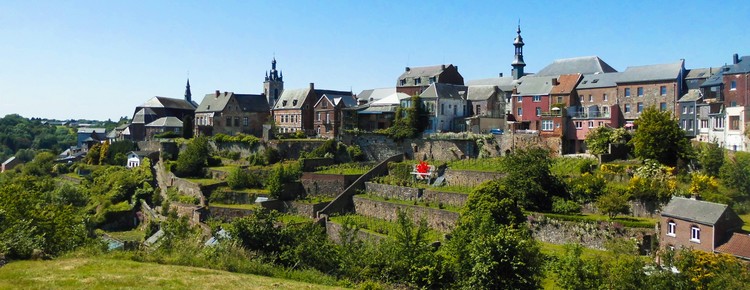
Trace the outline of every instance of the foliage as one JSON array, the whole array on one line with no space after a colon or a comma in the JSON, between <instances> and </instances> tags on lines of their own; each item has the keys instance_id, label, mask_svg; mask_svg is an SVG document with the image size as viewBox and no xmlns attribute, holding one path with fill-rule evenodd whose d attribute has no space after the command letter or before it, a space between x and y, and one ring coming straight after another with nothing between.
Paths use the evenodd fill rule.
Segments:
<instances>
[{"instance_id":1,"label":"foliage","mask_svg":"<svg viewBox=\"0 0 750 290\"><path fill-rule=\"evenodd\" d=\"M377 132L385 134L395 140L400 140L408 138L413 138L415 137L424 130L424 124L421 124L420 119L424 112L421 103L420 97L416 95L411 97L411 106L407 108L399 107L397 108L392 126L386 129L382 129L375 132Z\"/></svg>"},{"instance_id":2,"label":"foliage","mask_svg":"<svg viewBox=\"0 0 750 290\"><path fill-rule=\"evenodd\" d=\"M486 158L468 159L458 160L452 161L448 163L448 167L455 170L469 170L491 172L504 172L505 170L504 157L495 157L493 158Z\"/></svg>"},{"instance_id":3,"label":"foliage","mask_svg":"<svg viewBox=\"0 0 750 290\"><path fill-rule=\"evenodd\" d=\"M589 131L585 139L586 147L591 154L600 155L605 154L609 152L609 145L611 142L611 136L614 129L605 126L601 126Z\"/></svg>"},{"instance_id":4,"label":"foliage","mask_svg":"<svg viewBox=\"0 0 750 290\"><path fill-rule=\"evenodd\" d=\"M746 265L730 255L710 253L695 250L685 249L677 254L674 264L681 273L680 278L682 278L687 287L691 289L742 289L750 285L750 271Z\"/></svg>"},{"instance_id":5,"label":"foliage","mask_svg":"<svg viewBox=\"0 0 750 290\"><path fill-rule=\"evenodd\" d=\"M553 197L552 212L556 213L565 214L576 214L581 212L581 205L571 200L567 200L560 197Z\"/></svg>"},{"instance_id":6,"label":"foliage","mask_svg":"<svg viewBox=\"0 0 750 290\"><path fill-rule=\"evenodd\" d=\"M568 191L572 199L580 203L590 202L594 200L599 196L605 192L606 182L602 175L596 174L585 173L578 177L571 177L566 180L567 191Z\"/></svg>"},{"instance_id":7,"label":"foliage","mask_svg":"<svg viewBox=\"0 0 750 290\"><path fill-rule=\"evenodd\" d=\"M193 138L194 130L194 121L193 116L189 115L185 115L182 120L183 124L182 133L181 137L185 139L189 139Z\"/></svg>"},{"instance_id":8,"label":"foliage","mask_svg":"<svg viewBox=\"0 0 750 290\"><path fill-rule=\"evenodd\" d=\"M57 127L49 124L43 124L41 120L32 118L28 119L16 114L10 114L0 118L0 160L5 160L10 157L15 155L20 151L24 149L39 150L49 150L55 152L60 152L72 146L76 145L77 137L75 130L61 126ZM23 161L32 160L30 158Z\"/></svg>"},{"instance_id":9,"label":"foliage","mask_svg":"<svg viewBox=\"0 0 750 290\"><path fill-rule=\"evenodd\" d=\"M720 169L724 162L725 158L724 149L720 147L715 139L712 143L700 143L696 149L698 162L700 165L701 169L704 173L714 177L718 177L720 173Z\"/></svg>"},{"instance_id":10,"label":"foliage","mask_svg":"<svg viewBox=\"0 0 750 290\"><path fill-rule=\"evenodd\" d=\"M698 173L691 174L691 179L689 191L690 195L701 196L705 198L709 196L718 194L718 189L719 185L718 180L712 176L706 174Z\"/></svg>"},{"instance_id":11,"label":"foliage","mask_svg":"<svg viewBox=\"0 0 750 290\"><path fill-rule=\"evenodd\" d=\"M339 148L337 141L331 139L327 140L317 147L310 152L300 152L300 158L321 158L326 157L330 155L334 155L335 156Z\"/></svg>"},{"instance_id":12,"label":"foliage","mask_svg":"<svg viewBox=\"0 0 750 290\"><path fill-rule=\"evenodd\" d=\"M324 166L316 168L316 173L325 174L335 174L356 175L360 175L365 173L371 170L373 165L369 164L353 163L343 163L345 164L340 164L328 166Z\"/></svg>"},{"instance_id":13,"label":"foliage","mask_svg":"<svg viewBox=\"0 0 750 290\"><path fill-rule=\"evenodd\" d=\"M576 244L566 244L564 254L558 259L552 263L551 268L552 272L556 275L556 283L560 288L572 290L579 289L600 289L602 282L602 276L604 276L604 270L601 266L601 261L598 259L586 259L582 258L583 246Z\"/></svg>"},{"instance_id":14,"label":"foliage","mask_svg":"<svg viewBox=\"0 0 750 290\"><path fill-rule=\"evenodd\" d=\"M611 219L620 214L627 214L629 211L629 205L628 203L629 195L618 192L609 192L603 195L602 195L597 198L596 205L600 212L606 215Z\"/></svg>"},{"instance_id":15,"label":"foliage","mask_svg":"<svg viewBox=\"0 0 750 290\"><path fill-rule=\"evenodd\" d=\"M269 192L270 197L278 199L283 191L283 185L289 182L293 182L298 180L302 173L301 168L301 163L296 161L288 164L276 164L266 180L265 185L266 188Z\"/></svg>"},{"instance_id":16,"label":"foliage","mask_svg":"<svg viewBox=\"0 0 750 290\"><path fill-rule=\"evenodd\" d=\"M193 139L187 144L187 148L183 151L179 153L176 165L173 170L177 176L184 177L199 177L204 174L203 169L208 165L208 161L211 151L207 138L201 136Z\"/></svg>"},{"instance_id":17,"label":"foliage","mask_svg":"<svg viewBox=\"0 0 750 290\"><path fill-rule=\"evenodd\" d=\"M121 166L125 164L127 159L126 155L128 152L136 150L136 144L129 140L124 140L120 141L116 141L111 143L107 151L107 159L106 164L115 165L119 165Z\"/></svg>"},{"instance_id":18,"label":"foliage","mask_svg":"<svg viewBox=\"0 0 750 290\"><path fill-rule=\"evenodd\" d=\"M677 121L672 117L670 112L666 111L662 112L653 106L645 109L636 122L638 128L634 136L630 142L633 147L635 155L642 160L648 159L652 159L667 165L675 165L678 159L689 160L691 153L691 148L682 130L679 126Z\"/></svg>"},{"instance_id":19,"label":"foliage","mask_svg":"<svg viewBox=\"0 0 750 290\"><path fill-rule=\"evenodd\" d=\"M643 201L650 201L667 202L672 196L676 190L677 186L677 181L675 177L672 173L674 168L664 166L656 162L650 160L646 160L643 165L635 170L634 175L630 180L628 186L628 192L632 198Z\"/></svg>"},{"instance_id":20,"label":"foliage","mask_svg":"<svg viewBox=\"0 0 750 290\"><path fill-rule=\"evenodd\" d=\"M720 176L723 184L728 187L736 190L741 194L740 198L745 200L750 199L750 153L742 152L735 152L733 156L729 158L722 166L720 170Z\"/></svg>"},{"instance_id":21,"label":"foliage","mask_svg":"<svg viewBox=\"0 0 750 290\"><path fill-rule=\"evenodd\" d=\"M236 167L232 169L227 177L227 182L229 186L233 189L237 189L258 187L262 184L259 176L255 172L251 172L242 168Z\"/></svg>"},{"instance_id":22,"label":"foliage","mask_svg":"<svg viewBox=\"0 0 750 290\"><path fill-rule=\"evenodd\" d=\"M153 137L157 139L170 139L183 137L183 135L179 133L172 131L164 131L166 132L159 133L154 135Z\"/></svg>"},{"instance_id":23,"label":"foliage","mask_svg":"<svg viewBox=\"0 0 750 290\"><path fill-rule=\"evenodd\" d=\"M222 133L218 133L212 137L212 140L218 143L245 143L251 146L257 145L260 141L259 138L252 135L239 134L231 136Z\"/></svg>"},{"instance_id":24,"label":"foliage","mask_svg":"<svg viewBox=\"0 0 750 290\"><path fill-rule=\"evenodd\" d=\"M346 150L349 157L351 161L364 161L366 156L358 145L349 145Z\"/></svg>"},{"instance_id":25,"label":"foliage","mask_svg":"<svg viewBox=\"0 0 750 290\"><path fill-rule=\"evenodd\" d=\"M99 163L101 159L101 144L97 143L95 143L88 151L84 159L85 163L91 165L98 165L101 163Z\"/></svg>"},{"instance_id":26,"label":"foliage","mask_svg":"<svg viewBox=\"0 0 750 290\"><path fill-rule=\"evenodd\" d=\"M554 194L559 196L564 195L565 191L564 185L556 176L552 174L550 168L552 164L552 160L549 156L549 151L541 148L520 149L515 153L505 157L504 161L507 172L507 176L501 180L508 191L512 193L517 198L519 205L528 210L550 210L552 201L551 198Z\"/></svg>"}]
</instances>

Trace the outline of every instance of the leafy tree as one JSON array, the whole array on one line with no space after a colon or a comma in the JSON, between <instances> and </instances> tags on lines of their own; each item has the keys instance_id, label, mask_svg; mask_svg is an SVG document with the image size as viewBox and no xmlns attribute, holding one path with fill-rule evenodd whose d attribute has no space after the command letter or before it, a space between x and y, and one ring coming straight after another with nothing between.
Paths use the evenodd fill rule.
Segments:
<instances>
[{"instance_id":1,"label":"leafy tree","mask_svg":"<svg viewBox=\"0 0 750 290\"><path fill-rule=\"evenodd\" d=\"M50 176L53 172L53 167L55 158L55 155L49 152L42 152L37 154L32 161L24 165L23 169L23 173L27 175L42 176Z\"/></svg>"},{"instance_id":2,"label":"leafy tree","mask_svg":"<svg viewBox=\"0 0 750 290\"><path fill-rule=\"evenodd\" d=\"M584 173L579 177L572 177L568 179L566 183L569 194L572 199L581 203L589 202L594 200L605 191L606 182L603 176L599 174Z\"/></svg>"},{"instance_id":3,"label":"leafy tree","mask_svg":"<svg viewBox=\"0 0 750 290\"><path fill-rule=\"evenodd\" d=\"M100 160L101 146L98 142L90 148L89 149L84 160L85 160L86 164L94 165L98 165Z\"/></svg>"},{"instance_id":4,"label":"leafy tree","mask_svg":"<svg viewBox=\"0 0 750 290\"><path fill-rule=\"evenodd\" d=\"M98 164L106 164L108 159L109 149L110 146L109 141L106 141L102 143L100 147L99 159Z\"/></svg>"},{"instance_id":5,"label":"leafy tree","mask_svg":"<svg viewBox=\"0 0 750 290\"><path fill-rule=\"evenodd\" d=\"M609 192L597 198L596 204L597 208L604 214L605 214L611 219L620 214L627 214L629 211L628 199L628 195L617 192Z\"/></svg>"},{"instance_id":6,"label":"leafy tree","mask_svg":"<svg viewBox=\"0 0 750 290\"><path fill-rule=\"evenodd\" d=\"M503 163L507 173L506 177L501 180L507 190L517 198L519 205L528 210L547 210L551 209L552 195L563 195L565 192L564 184L549 170L552 164L552 160L549 156L549 151L541 148L520 149L517 152L504 158Z\"/></svg>"},{"instance_id":7,"label":"leafy tree","mask_svg":"<svg viewBox=\"0 0 750 290\"><path fill-rule=\"evenodd\" d=\"M588 132L585 139L586 147L590 153L599 156L608 153L611 138L613 129L605 126L602 126Z\"/></svg>"},{"instance_id":8,"label":"leafy tree","mask_svg":"<svg viewBox=\"0 0 750 290\"><path fill-rule=\"evenodd\" d=\"M685 249L679 252L675 261L675 265L681 272L690 289L745 289L750 283L750 271L747 266L732 256L725 254L718 254L688 249Z\"/></svg>"},{"instance_id":9,"label":"leafy tree","mask_svg":"<svg viewBox=\"0 0 750 290\"><path fill-rule=\"evenodd\" d=\"M697 153L698 161L701 167L702 171L711 176L715 177L719 176L720 170L724 162L725 157L724 151L715 140L710 143L701 143L697 149Z\"/></svg>"},{"instance_id":10,"label":"leafy tree","mask_svg":"<svg viewBox=\"0 0 750 290\"><path fill-rule=\"evenodd\" d=\"M735 152L722 166L720 169L720 176L723 184L728 187L736 190L741 194L743 198L748 198L750 194L750 154L743 152Z\"/></svg>"},{"instance_id":11,"label":"leafy tree","mask_svg":"<svg viewBox=\"0 0 750 290\"><path fill-rule=\"evenodd\" d=\"M227 177L227 182L229 186L233 189L240 189L249 187L249 174L246 170L236 167L232 169Z\"/></svg>"},{"instance_id":12,"label":"leafy tree","mask_svg":"<svg viewBox=\"0 0 750 290\"><path fill-rule=\"evenodd\" d=\"M672 196L676 190L677 186L677 180L672 174L674 168L664 166L654 161L646 160L643 165L636 169L633 176L630 180L628 186L628 191L631 197L643 201L648 201L667 202Z\"/></svg>"},{"instance_id":13,"label":"leafy tree","mask_svg":"<svg viewBox=\"0 0 750 290\"><path fill-rule=\"evenodd\" d=\"M672 117L670 112L662 112L654 107L648 107L644 111L636 122L637 130L631 142L636 156L641 159L652 159L664 164L671 165L675 165L678 159L688 159L691 153L691 149L683 131L679 127L678 122Z\"/></svg>"},{"instance_id":14,"label":"leafy tree","mask_svg":"<svg viewBox=\"0 0 750 290\"><path fill-rule=\"evenodd\" d=\"M193 138L193 135L194 125L193 119L190 115L186 115L182 120L183 124L182 133L182 137L186 139L190 139Z\"/></svg>"},{"instance_id":15,"label":"leafy tree","mask_svg":"<svg viewBox=\"0 0 750 290\"><path fill-rule=\"evenodd\" d=\"M201 136L193 139L188 143L186 149L179 153L176 166L175 167L175 173L181 176L190 176L197 177L203 175L203 170L208 164L208 158L209 160L211 150L206 137Z\"/></svg>"},{"instance_id":16,"label":"leafy tree","mask_svg":"<svg viewBox=\"0 0 750 290\"><path fill-rule=\"evenodd\" d=\"M603 283L603 279L605 275L602 265L602 261L596 258L590 259L583 259L582 255L583 247L578 244L566 244L564 247L564 252L560 258L552 264L551 270L556 276L555 280L558 287L565 289L575 290L580 289L599 289Z\"/></svg>"}]
</instances>

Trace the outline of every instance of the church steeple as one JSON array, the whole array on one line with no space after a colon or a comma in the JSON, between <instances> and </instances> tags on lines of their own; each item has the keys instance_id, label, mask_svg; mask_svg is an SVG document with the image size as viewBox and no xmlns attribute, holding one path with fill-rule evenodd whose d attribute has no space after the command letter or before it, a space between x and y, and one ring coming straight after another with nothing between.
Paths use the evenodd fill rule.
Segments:
<instances>
[{"instance_id":1,"label":"church steeple","mask_svg":"<svg viewBox=\"0 0 750 290\"><path fill-rule=\"evenodd\" d=\"M518 79L524 76L524 68L526 64L523 59L523 49L524 43L521 34L520 23L520 19L517 29L517 36L515 39L513 44L515 48L515 56L514 60L511 64L513 68L512 71L512 75L513 79Z\"/></svg>"},{"instance_id":2,"label":"church steeple","mask_svg":"<svg viewBox=\"0 0 750 290\"><path fill-rule=\"evenodd\" d=\"M193 104L192 100L192 96L190 87L189 78L187 80L186 86L185 93L184 97L187 102L191 104Z\"/></svg>"},{"instance_id":3,"label":"church steeple","mask_svg":"<svg viewBox=\"0 0 750 290\"><path fill-rule=\"evenodd\" d=\"M283 75L280 70L277 70L277 62L274 56L271 65L271 70L266 72L264 84L264 93L267 99L270 106L273 107L276 101L280 96L283 90Z\"/></svg>"}]
</instances>

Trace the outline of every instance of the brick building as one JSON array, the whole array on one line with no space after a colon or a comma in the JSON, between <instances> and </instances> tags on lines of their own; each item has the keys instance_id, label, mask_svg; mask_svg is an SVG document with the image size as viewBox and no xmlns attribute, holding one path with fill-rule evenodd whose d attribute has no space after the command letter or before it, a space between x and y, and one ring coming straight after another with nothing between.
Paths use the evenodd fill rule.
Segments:
<instances>
[{"instance_id":1,"label":"brick building","mask_svg":"<svg viewBox=\"0 0 750 290\"><path fill-rule=\"evenodd\" d=\"M464 79L458 71L458 67L451 64L444 65L427 66L423 67L406 67L404 72L398 78L396 87L397 92L404 93L408 95L419 95L434 83L460 85L464 85Z\"/></svg>"},{"instance_id":2,"label":"brick building","mask_svg":"<svg viewBox=\"0 0 750 290\"><path fill-rule=\"evenodd\" d=\"M357 102L351 94L352 93L340 94L327 93L322 95L314 106L314 115L315 113L314 125L316 136L330 139L335 138L338 136L341 129L342 117L342 110L345 108L351 108L356 107Z\"/></svg>"},{"instance_id":3,"label":"brick building","mask_svg":"<svg viewBox=\"0 0 750 290\"><path fill-rule=\"evenodd\" d=\"M713 252L718 247L729 240L733 233L741 229L743 222L736 213L726 205L679 197L673 197L669 203L662 209L660 220L660 242L662 248L691 248L708 252Z\"/></svg>"},{"instance_id":4,"label":"brick building","mask_svg":"<svg viewBox=\"0 0 750 290\"><path fill-rule=\"evenodd\" d=\"M683 88L685 72L684 63L684 59L674 63L628 67L617 79L618 100L627 126L631 125L647 107L655 107L662 111L668 111L676 115L676 105L677 101L683 94Z\"/></svg>"},{"instance_id":5,"label":"brick building","mask_svg":"<svg viewBox=\"0 0 750 290\"><path fill-rule=\"evenodd\" d=\"M217 134L235 135L240 133L258 136L262 136L262 125L268 121L270 114L270 109L265 95L242 94L238 94L231 92L221 92L217 90L212 94L206 94L195 112L195 134L200 135L211 136Z\"/></svg>"}]
</instances>

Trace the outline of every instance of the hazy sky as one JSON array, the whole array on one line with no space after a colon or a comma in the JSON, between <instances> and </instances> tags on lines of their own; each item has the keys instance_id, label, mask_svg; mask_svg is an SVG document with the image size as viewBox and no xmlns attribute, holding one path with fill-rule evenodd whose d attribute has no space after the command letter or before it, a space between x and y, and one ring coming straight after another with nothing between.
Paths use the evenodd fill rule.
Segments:
<instances>
[{"instance_id":1,"label":"hazy sky","mask_svg":"<svg viewBox=\"0 0 750 290\"><path fill-rule=\"evenodd\" d=\"M0 117L15 112L25 117L111 119L132 115L134 108L154 96L182 98L189 71L194 101L200 102L203 96L216 90L261 94L264 75L274 54L285 77L285 88L301 88L314 81L317 88L360 91L364 89L394 86L404 67L453 63L466 80L493 77L502 72L509 75L513 52L512 42L519 17L525 43L524 52L527 72L536 72L557 58L597 55L620 72L630 66L675 62L685 58L687 68L719 66L731 61L733 53L750 56L750 6L744 1L359 1L57 1L31 1L12 0L0 2Z\"/></svg>"}]
</instances>

